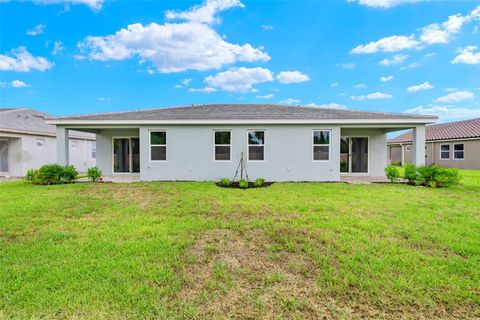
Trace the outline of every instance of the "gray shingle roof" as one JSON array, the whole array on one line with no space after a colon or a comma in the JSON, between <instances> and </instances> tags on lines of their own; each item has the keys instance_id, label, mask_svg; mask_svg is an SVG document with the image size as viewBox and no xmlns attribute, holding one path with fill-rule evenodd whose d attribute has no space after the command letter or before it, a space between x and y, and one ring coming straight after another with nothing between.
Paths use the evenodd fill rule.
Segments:
<instances>
[{"instance_id":1,"label":"gray shingle roof","mask_svg":"<svg viewBox=\"0 0 480 320\"><path fill-rule=\"evenodd\" d=\"M353 119L357 120L366 119L385 119L420 120L437 119L433 116L427 116L397 113L363 111L344 109L333 109L309 107L289 106L270 104L212 104L208 105L204 105L181 107L174 107L131 111L78 115L74 115L54 118L51 120L313 120L337 120Z\"/></svg>"},{"instance_id":2,"label":"gray shingle roof","mask_svg":"<svg viewBox=\"0 0 480 320\"><path fill-rule=\"evenodd\" d=\"M40 135L56 135L56 127L45 123L45 117L52 117L52 115L29 108L2 108L0 111L0 131L22 132ZM89 133L74 131L70 131L70 137L74 137L91 139L95 139L95 135Z\"/></svg>"},{"instance_id":3,"label":"gray shingle roof","mask_svg":"<svg viewBox=\"0 0 480 320\"><path fill-rule=\"evenodd\" d=\"M440 124L430 125L426 126L426 141L445 140L455 139L476 138L480 138L480 118L475 119L453 122ZM394 138L388 140L389 144L409 142L412 142L412 131L405 132L406 133Z\"/></svg>"}]
</instances>

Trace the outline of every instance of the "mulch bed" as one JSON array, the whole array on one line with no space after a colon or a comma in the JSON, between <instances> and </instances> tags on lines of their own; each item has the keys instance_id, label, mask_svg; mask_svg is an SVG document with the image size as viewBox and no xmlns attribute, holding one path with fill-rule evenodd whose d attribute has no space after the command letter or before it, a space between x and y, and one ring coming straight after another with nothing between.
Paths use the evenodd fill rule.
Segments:
<instances>
[{"instance_id":1,"label":"mulch bed","mask_svg":"<svg viewBox=\"0 0 480 320\"><path fill-rule=\"evenodd\" d=\"M249 188L263 188L268 187L274 183L275 182L264 182L263 186L260 187L256 186L255 186L254 182L249 182L248 187ZM219 187L226 188L240 188L238 182L233 182L231 186L227 187L219 182L214 183Z\"/></svg>"}]
</instances>

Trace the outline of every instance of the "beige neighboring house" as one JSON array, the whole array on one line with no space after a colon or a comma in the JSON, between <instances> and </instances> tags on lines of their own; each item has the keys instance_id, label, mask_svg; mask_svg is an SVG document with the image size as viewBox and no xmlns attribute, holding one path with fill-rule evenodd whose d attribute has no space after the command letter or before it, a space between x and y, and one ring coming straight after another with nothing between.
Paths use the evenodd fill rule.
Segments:
<instances>
[{"instance_id":1,"label":"beige neighboring house","mask_svg":"<svg viewBox=\"0 0 480 320\"><path fill-rule=\"evenodd\" d=\"M426 164L436 164L443 167L466 169L480 169L480 118L474 119L447 123L431 125L426 126ZM388 157L389 163L398 162L402 164L412 162L412 131L388 140Z\"/></svg>"},{"instance_id":2,"label":"beige neighboring house","mask_svg":"<svg viewBox=\"0 0 480 320\"><path fill-rule=\"evenodd\" d=\"M45 164L56 163L57 158L56 149L56 127L45 123L45 117L51 117L50 114L27 108L2 108L0 111L0 176L13 177L24 176L27 170L33 168L38 168ZM75 131L71 131L69 138L70 164L73 164L79 172L85 172L87 168L95 165L96 161L96 146L95 135L88 133Z\"/></svg>"}]
</instances>

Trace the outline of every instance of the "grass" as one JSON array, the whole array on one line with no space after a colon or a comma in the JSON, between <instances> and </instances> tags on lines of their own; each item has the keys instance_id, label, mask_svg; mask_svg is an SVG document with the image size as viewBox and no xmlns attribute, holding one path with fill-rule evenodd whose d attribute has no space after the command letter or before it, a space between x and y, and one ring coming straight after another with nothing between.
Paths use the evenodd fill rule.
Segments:
<instances>
[{"instance_id":1,"label":"grass","mask_svg":"<svg viewBox=\"0 0 480 320\"><path fill-rule=\"evenodd\" d=\"M104 184L84 183L54 186L32 186L20 181L0 184L0 318L93 319L290 318L479 318L480 310L480 171L462 171L463 185L446 189L434 189L396 184L390 185L361 185L309 183L277 183L267 188L242 190L220 188L211 183L166 183Z\"/></svg>"}]
</instances>

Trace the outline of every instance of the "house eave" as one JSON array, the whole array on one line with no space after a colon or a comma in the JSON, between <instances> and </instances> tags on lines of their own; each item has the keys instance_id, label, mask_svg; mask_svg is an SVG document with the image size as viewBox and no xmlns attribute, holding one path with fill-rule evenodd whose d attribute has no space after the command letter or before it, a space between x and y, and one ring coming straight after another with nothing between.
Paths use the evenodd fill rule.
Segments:
<instances>
[{"instance_id":1,"label":"house eave","mask_svg":"<svg viewBox=\"0 0 480 320\"><path fill-rule=\"evenodd\" d=\"M416 125L433 123L437 121L437 118L419 118L417 119L291 119L287 120L281 119L226 119L178 120L86 120L64 119L50 119L46 120L46 124L59 125L213 125L232 124L236 125L249 124L347 124L406 124Z\"/></svg>"}]
</instances>

